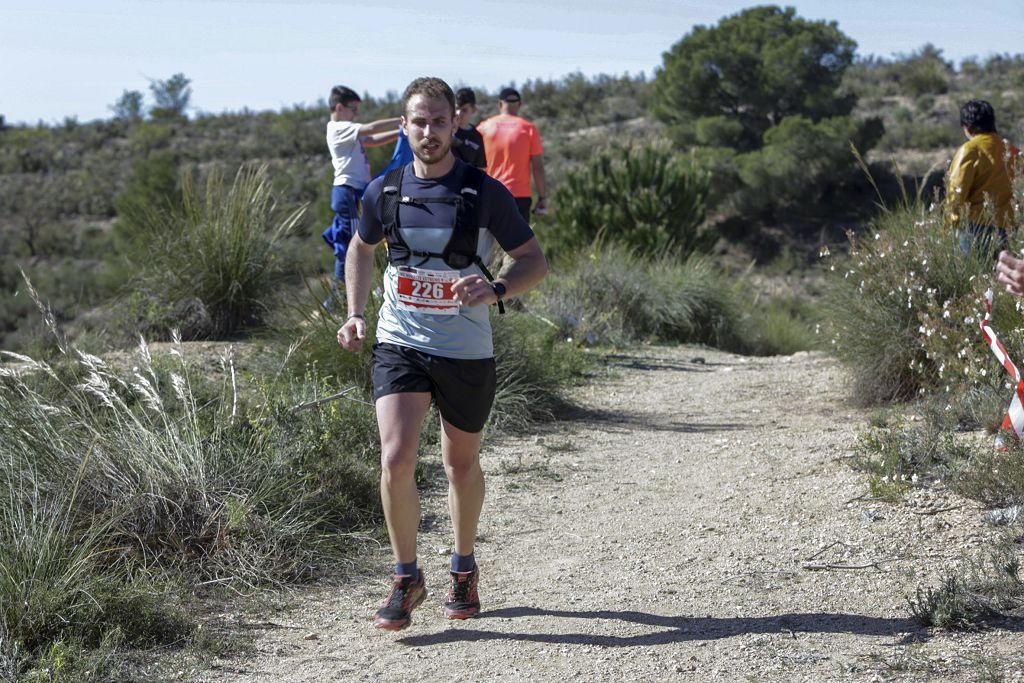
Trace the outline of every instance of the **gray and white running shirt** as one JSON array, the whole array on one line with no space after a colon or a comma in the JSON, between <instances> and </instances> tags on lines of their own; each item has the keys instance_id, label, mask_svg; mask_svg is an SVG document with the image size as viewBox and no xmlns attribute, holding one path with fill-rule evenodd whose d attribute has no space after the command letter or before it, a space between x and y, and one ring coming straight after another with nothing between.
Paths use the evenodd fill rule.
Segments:
<instances>
[{"instance_id":1,"label":"gray and white running shirt","mask_svg":"<svg viewBox=\"0 0 1024 683\"><path fill-rule=\"evenodd\" d=\"M414 298L421 303L430 304L431 276L418 273L400 283L400 269L389 264L384 275L384 299L377 328L377 342L405 346L438 356L460 359L482 359L494 356L488 306L460 306L443 314L424 312L406 303L423 288L427 298ZM484 180L478 199L479 236L477 252L486 262L496 242L506 252L519 248L533 237L533 231L519 213L512 196L501 183L488 176ZM456 210L453 204L430 203L423 205L399 204L399 222L402 237L411 249L440 253L447 244L453 230ZM411 162L405 169L401 189L401 195L417 198L459 197L461 190L461 160L456 160L456 166L445 176L434 179L422 179L415 176ZM363 198L363 214L358 227L359 236L369 244L378 244L384 237L379 211L379 200L384 178L377 178L369 184ZM474 273L483 274L475 264L461 271L453 271L439 258L431 258L420 265L414 256L410 265L426 271L447 271L448 276L434 279L453 279Z\"/></svg>"}]
</instances>

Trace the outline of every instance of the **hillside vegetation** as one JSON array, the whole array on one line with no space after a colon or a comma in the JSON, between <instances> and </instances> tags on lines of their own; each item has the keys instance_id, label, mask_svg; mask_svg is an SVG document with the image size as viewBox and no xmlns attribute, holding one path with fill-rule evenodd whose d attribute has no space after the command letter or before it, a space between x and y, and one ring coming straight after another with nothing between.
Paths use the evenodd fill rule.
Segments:
<instances>
[{"instance_id":1,"label":"hillside vegetation","mask_svg":"<svg viewBox=\"0 0 1024 683\"><path fill-rule=\"evenodd\" d=\"M329 221L330 164L324 139L326 105L191 116L189 79L179 73L152 86L152 107L137 91L124 91L108 120L0 129L0 422L0 518L0 676L55 680L103 677L124 663L114 653L156 646L205 646L192 609L215 587L241 592L344 574L353 554L351 539L379 536L381 519L376 489L377 436L369 400L369 356L342 354L335 340L341 312L322 310L332 255L318 236ZM789 354L817 346L832 348L853 372L855 397L869 405L929 396L951 406L930 430L991 423L966 408L997 396L1001 386L969 346L961 321L970 317L988 270L951 249L934 203L935 167L960 141L958 103L977 96L994 102L1004 135L1018 132L1024 55L951 64L931 45L896 59L857 58L853 42L832 23L803 20L790 9L758 6L683 36L653 76L576 75L520 83L524 111L542 130L553 210L534 225L554 267L542 286L493 319L500 386L488 432L515 432L564 408L564 388L598 373L601 351L636 343L696 343L747 354ZM1016 487L994 489L965 450L865 459L879 493L897 495L910 485L896 476L938 477L968 468L983 502L1024 500ZM759 284L782 272L810 273L820 253L832 255L812 289L777 293ZM397 95L363 98L361 120L401 114ZM884 456L905 425L892 423L889 438L872 441ZM495 95L479 90L481 117L495 113ZM1010 303L1000 302L999 325L1014 326ZM370 163L381 169L391 150L375 148Z\"/></svg>"}]
</instances>

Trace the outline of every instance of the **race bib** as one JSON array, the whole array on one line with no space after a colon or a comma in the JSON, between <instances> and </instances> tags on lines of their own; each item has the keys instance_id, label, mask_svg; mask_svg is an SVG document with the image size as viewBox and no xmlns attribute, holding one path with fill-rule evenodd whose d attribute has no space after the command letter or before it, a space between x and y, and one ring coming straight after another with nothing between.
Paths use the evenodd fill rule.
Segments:
<instances>
[{"instance_id":1,"label":"race bib","mask_svg":"<svg viewBox=\"0 0 1024 683\"><path fill-rule=\"evenodd\" d=\"M451 285L459 278L459 272L454 270L427 270L404 266L397 269L397 308L401 310L438 315L458 315L460 308L460 303L454 300Z\"/></svg>"}]
</instances>

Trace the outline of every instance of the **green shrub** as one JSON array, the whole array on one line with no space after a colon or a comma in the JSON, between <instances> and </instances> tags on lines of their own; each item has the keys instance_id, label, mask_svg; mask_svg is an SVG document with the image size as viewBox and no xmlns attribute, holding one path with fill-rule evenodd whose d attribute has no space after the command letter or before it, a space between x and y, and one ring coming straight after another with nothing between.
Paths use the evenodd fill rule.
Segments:
<instances>
[{"instance_id":1,"label":"green shrub","mask_svg":"<svg viewBox=\"0 0 1024 683\"><path fill-rule=\"evenodd\" d=\"M947 573L941 580L938 588L917 589L915 598L907 598L911 614L922 626L958 630L972 630L981 627L985 620L1020 608L1024 601L1024 584L1019 575L1020 563L1011 544L1003 543L996 547L988 557L970 560L958 571Z\"/></svg>"},{"instance_id":2,"label":"green shrub","mask_svg":"<svg viewBox=\"0 0 1024 683\"><path fill-rule=\"evenodd\" d=\"M587 366L587 359L577 345L566 343L556 327L527 311L510 310L506 315L493 315L491 319L493 331L498 382L494 406L489 419L489 429L505 432L525 429L532 422L550 417L553 410L562 403L561 390L583 374Z\"/></svg>"},{"instance_id":3,"label":"green shrub","mask_svg":"<svg viewBox=\"0 0 1024 683\"><path fill-rule=\"evenodd\" d=\"M1009 444L1007 451L998 451L991 447L991 442L974 450L970 455L947 479L948 486L955 492L966 497L976 500L989 507L1005 507L1013 505L1024 505L1024 451L1019 443L1014 443L1012 436L1003 440ZM1005 411L1006 406L1002 405L999 410ZM992 414L999 415L999 411Z\"/></svg>"},{"instance_id":4,"label":"green shrub","mask_svg":"<svg viewBox=\"0 0 1024 683\"><path fill-rule=\"evenodd\" d=\"M871 149L884 132L881 122L874 119L866 121L850 116L828 118L816 122L801 116L788 116L764 134L764 145L760 149L741 155L736 160L740 178L745 186L736 198L739 207L746 212L763 213L789 206L805 211L819 207L826 192L859 179L854 156L850 152L851 141L860 149Z\"/></svg>"},{"instance_id":5,"label":"green shrub","mask_svg":"<svg viewBox=\"0 0 1024 683\"><path fill-rule=\"evenodd\" d=\"M668 253L652 259L642 258L625 246L594 244L551 274L536 295L536 311L558 329L560 335L583 345L623 345L641 341L705 344L732 351L764 355L787 354L815 347L814 314L809 304L753 295L746 280L729 276L710 257L694 254L684 258Z\"/></svg>"},{"instance_id":6,"label":"green shrub","mask_svg":"<svg viewBox=\"0 0 1024 683\"><path fill-rule=\"evenodd\" d=\"M787 299L774 298L770 299L741 297L741 300L750 300L747 328L742 334L747 352L757 355L787 355L816 348L819 344L816 328L817 312L811 305L799 299Z\"/></svg>"},{"instance_id":7,"label":"green shrub","mask_svg":"<svg viewBox=\"0 0 1024 683\"><path fill-rule=\"evenodd\" d=\"M955 467L969 458L972 452L972 447L956 439L952 433L944 430L933 421L928 420L869 431L860 435L855 448L855 465L868 472L876 479L906 486L927 479L931 480Z\"/></svg>"},{"instance_id":8,"label":"green shrub","mask_svg":"<svg viewBox=\"0 0 1024 683\"><path fill-rule=\"evenodd\" d=\"M610 151L601 153L584 167L568 173L555 196L555 229L551 239L545 239L545 248L564 253L572 253L597 239L626 245L644 254L657 254L670 250L683 255L708 246L708 239L698 230L706 215L706 200L709 190L709 175L677 157L665 145L648 145L618 153Z\"/></svg>"},{"instance_id":9,"label":"green shrub","mask_svg":"<svg viewBox=\"0 0 1024 683\"><path fill-rule=\"evenodd\" d=\"M942 50L936 48L930 44L926 44L906 59L893 65L892 72L898 82L903 93L912 97L917 97L930 94L942 94L948 91L953 70L952 65L942 58Z\"/></svg>"},{"instance_id":10,"label":"green shrub","mask_svg":"<svg viewBox=\"0 0 1024 683\"><path fill-rule=\"evenodd\" d=\"M737 141L741 139L743 132L743 125L739 120L725 116L710 116L697 119L695 128L696 142L700 145L706 147L726 147L733 148L737 146Z\"/></svg>"},{"instance_id":11,"label":"green shrub","mask_svg":"<svg viewBox=\"0 0 1024 683\"><path fill-rule=\"evenodd\" d=\"M908 200L901 206L880 213L866 234L851 237L850 258L833 260L825 300L825 314L831 325L832 343L836 354L851 372L853 396L863 405L908 398L924 392L942 392L960 396L977 384L1002 385L1006 375L985 345L978 326L984 307L982 293L993 284L991 262L985 257L962 257L955 233L943 227L939 210L928 210L920 200ZM993 324L1013 358L1024 359L1024 340L1019 331L1021 320L1016 301L1006 295L996 295Z\"/></svg>"},{"instance_id":12,"label":"green shrub","mask_svg":"<svg viewBox=\"0 0 1024 683\"><path fill-rule=\"evenodd\" d=\"M62 680L78 680L70 671L94 670L114 645L145 646L164 645L186 639L194 626L177 597L141 569L132 570L123 560L125 550L118 542L126 516L120 510L93 498L89 482L98 464L94 456L102 445L59 436L54 423L60 423L62 432L70 427L67 408L45 403L23 383L9 377L0 388L0 407L4 412L0 451L0 633L0 670L16 680L39 660L34 669L59 670Z\"/></svg>"},{"instance_id":13,"label":"green shrub","mask_svg":"<svg viewBox=\"0 0 1024 683\"><path fill-rule=\"evenodd\" d=\"M280 260L278 252L282 241L300 221L304 207L283 216L270 190L266 167L243 167L238 170L231 187L226 186L222 172L215 168L208 173L205 189L199 189L191 173L184 176L182 186L182 205L180 211L147 213L141 243L147 248L138 252L140 273L133 283L144 307L164 314L154 319L143 320L144 332L150 336L166 336L172 328L179 327L186 338L222 338L263 323L279 295L279 286L288 273L288 264Z\"/></svg>"},{"instance_id":14,"label":"green shrub","mask_svg":"<svg viewBox=\"0 0 1024 683\"><path fill-rule=\"evenodd\" d=\"M735 349L740 344L737 337L741 313L735 304L733 289L713 262L705 257L692 255L681 261L668 253L649 261L644 259L625 246L592 246L575 261L549 276L540 290L542 311L557 325L564 336L588 344L625 344L642 340L705 343Z\"/></svg>"},{"instance_id":15,"label":"green shrub","mask_svg":"<svg viewBox=\"0 0 1024 683\"><path fill-rule=\"evenodd\" d=\"M147 223L152 215L172 211L181 201L178 161L174 153L164 148L139 153L133 164L131 177L124 189L114 200L114 208L118 216L117 233L119 241L129 244L137 240L146 233ZM139 251L143 253L154 247L151 243L138 244Z\"/></svg>"},{"instance_id":16,"label":"green shrub","mask_svg":"<svg viewBox=\"0 0 1024 683\"><path fill-rule=\"evenodd\" d=\"M383 518L379 492L380 470L380 446L374 409L369 400L369 382L353 388L316 374L316 368L311 366L304 377L287 379L281 387L264 386L262 390L263 406L260 419L253 424L277 458L288 468L281 473L298 485L292 491L282 488L272 496L273 504L283 510L294 504L319 518L318 526L346 532L377 527ZM323 401L345 389L352 389L342 397Z\"/></svg>"}]
</instances>

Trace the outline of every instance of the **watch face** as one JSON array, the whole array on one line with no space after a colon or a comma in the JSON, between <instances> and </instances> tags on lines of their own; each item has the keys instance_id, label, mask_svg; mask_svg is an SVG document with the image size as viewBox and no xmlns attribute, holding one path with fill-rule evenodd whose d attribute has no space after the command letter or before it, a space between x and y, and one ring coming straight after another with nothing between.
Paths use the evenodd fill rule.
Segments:
<instances>
[{"instance_id":1,"label":"watch face","mask_svg":"<svg viewBox=\"0 0 1024 683\"><path fill-rule=\"evenodd\" d=\"M492 287L496 295L500 298L504 297L506 291L506 287L501 283L492 283Z\"/></svg>"}]
</instances>

